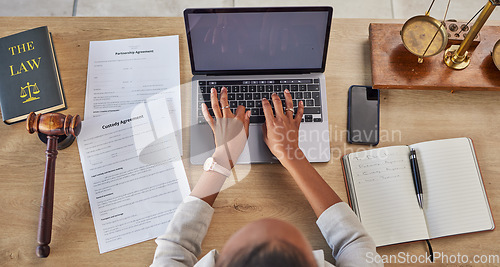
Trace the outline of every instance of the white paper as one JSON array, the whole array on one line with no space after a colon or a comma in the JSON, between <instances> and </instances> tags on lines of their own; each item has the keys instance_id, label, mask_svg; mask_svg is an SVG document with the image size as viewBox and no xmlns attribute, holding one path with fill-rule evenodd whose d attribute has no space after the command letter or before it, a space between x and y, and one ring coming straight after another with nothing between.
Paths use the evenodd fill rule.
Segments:
<instances>
[{"instance_id":1,"label":"white paper","mask_svg":"<svg viewBox=\"0 0 500 267\"><path fill-rule=\"evenodd\" d=\"M153 95L161 93L167 98L179 148L182 154L180 82L179 59L179 36L140 38L90 42L84 119L95 117L114 112L136 105Z\"/></svg>"},{"instance_id":2,"label":"white paper","mask_svg":"<svg viewBox=\"0 0 500 267\"><path fill-rule=\"evenodd\" d=\"M190 190L183 164L181 160L170 117L166 99L158 96L134 107L95 118L88 116L82 124L82 130L77 140L86 185L100 251L102 253L151 239L163 234L177 207Z\"/></svg>"},{"instance_id":3,"label":"white paper","mask_svg":"<svg viewBox=\"0 0 500 267\"><path fill-rule=\"evenodd\" d=\"M424 205L430 238L494 229L494 223L486 194L472 144L468 138L454 138L452 139L438 140L420 143L410 146L417 150L418 161L422 182Z\"/></svg>"},{"instance_id":4,"label":"white paper","mask_svg":"<svg viewBox=\"0 0 500 267\"><path fill-rule=\"evenodd\" d=\"M408 146L395 146L387 148L381 148L349 154L353 181L358 203L360 218L362 223L375 242L376 246L380 246L416 240L429 239L426 223L423 211L419 206L415 194L415 190L412 178L410 163L408 159L409 151Z\"/></svg>"}]
</instances>

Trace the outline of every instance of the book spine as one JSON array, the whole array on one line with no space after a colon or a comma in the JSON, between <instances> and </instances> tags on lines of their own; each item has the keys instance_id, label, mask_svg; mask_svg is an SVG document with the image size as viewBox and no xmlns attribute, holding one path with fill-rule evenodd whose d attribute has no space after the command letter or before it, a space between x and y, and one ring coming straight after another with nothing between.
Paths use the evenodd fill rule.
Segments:
<instances>
[{"instance_id":1,"label":"book spine","mask_svg":"<svg viewBox=\"0 0 500 267\"><path fill-rule=\"evenodd\" d=\"M64 106L61 110L63 110L67 109L67 107L66 100L62 83L56 54L55 49L53 42L52 33L49 32L49 39L51 50L52 61L52 65L54 72L55 77L54 77L58 83L59 87L59 93Z\"/></svg>"}]
</instances>

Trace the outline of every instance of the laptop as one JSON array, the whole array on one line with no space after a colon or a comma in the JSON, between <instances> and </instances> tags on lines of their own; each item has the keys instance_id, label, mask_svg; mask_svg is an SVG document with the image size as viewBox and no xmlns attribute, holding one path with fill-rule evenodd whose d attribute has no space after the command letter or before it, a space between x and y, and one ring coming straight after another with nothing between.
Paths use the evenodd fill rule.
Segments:
<instances>
[{"instance_id":1,"label":"laptop","mask_svg":"<svg viewBox=\"0 0 500 267\"><path fill-rule=\"evenodd\" d=\"M262 125L265 121L261 103L262 98L270 99L272 93L277 93L284 103L284 89L291 91L295 110L299 101L304 101L305 109L299 131L299 145L310 162L329 162L330 152L326 87L324 73L333 11L333 7L276 7L272 8L231 8L185 9L184 16L192 73L192 98L190 154L191 164L202 164L214 152L214 138L210 127L203 117L200 104L205 103L211 108L210 97L210 89L215 87L219 93L222 87L228 88L229 105L233 112L239 104L251 110L251 121L249 129L249 139L237 163L273 163L277 161L263 141L262 132Z\"/></svg>"}]
</instances>

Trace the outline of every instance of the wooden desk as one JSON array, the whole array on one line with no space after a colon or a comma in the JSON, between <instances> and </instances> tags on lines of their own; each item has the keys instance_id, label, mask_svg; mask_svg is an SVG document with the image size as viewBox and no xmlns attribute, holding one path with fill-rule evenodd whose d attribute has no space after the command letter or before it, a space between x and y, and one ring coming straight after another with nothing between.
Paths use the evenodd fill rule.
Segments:
<instances>
[{"instance_id":1,"label":"wooden desk","mask_svg":"<svg viewBox=\"0 0 500 267\"><path fill-rule=\"evenodd\" d=\"M50 257L41 260L35 256L37 226L45 161L44 146L35 135L28 135L23 122L10 126L0 123L0 230L0 263L10 266L43 265L55 266L73 264L93 266L126 265L143 266L151 263L156 244L152 240L100 255L98 249L93 222L76 144L65 150L59 152L56 171L54 218ZM491 206L495 217L500 218L500 151L498 147L500 136L500 94L496 92L467 92L388 90L381 92L381 146L406 144L435 139L468 136L474 140ZM180 48L184 161L191 188L195 184L201 172L201 167L189 165L189 131L191 74L183 20L178 18L35 18L5 17L0 19L0 37L47 24L52 32L68 106L66 113L83 115L86 83L89 41L172 35L180 35ZM329 255L330 251L315 224L316 217L305 199L284 168L279 165L240 166L240 177L248 176L237 184L223 191L215 202L215 215L203 245L202 256L213 248L220 249L231 234L250 221L266 217L276 217L293 223L309 238L314 249L324 249ZM332 161L314 166L345 201L346 193L339 158L343 153L361 150L367 147L348 145L345 141L347 90L350 85L371 85L371 78L368 28L369 20L334 19L326 72ZM468 255L471 260L474 255L498 255L500 234L499 230L443 238L432 241L434 250L449 255ZM400 251L419 256L427 251L423 241L381 248L378 253L396 256Z\"/></svg>"}]
</instances>

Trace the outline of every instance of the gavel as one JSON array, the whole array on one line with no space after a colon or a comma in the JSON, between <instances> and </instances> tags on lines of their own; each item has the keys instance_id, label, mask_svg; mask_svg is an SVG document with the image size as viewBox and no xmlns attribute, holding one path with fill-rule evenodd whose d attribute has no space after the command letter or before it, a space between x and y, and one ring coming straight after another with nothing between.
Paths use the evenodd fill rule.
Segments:
<instances>
[{"instance_id":1,"label":"gavel","mask_svg":"<svg viewBox=\"0 0 500 267\"><path fill-rule=\"evenodd\" d=\"M49 255L50 251L49 243L51 242L51 238L53 211L55 172L55 166L58 149L63 149L69 146L79 134L81 130L81 119L79 115L74 116L57 113L39 114L32 112L28 116L26 125L27 129L30 134L37 132L40 139L47 144L46 155L46 165L42 196L40 208L38 229L36 255L41 258L45 258Z\"/></svg>"}]
</instances>

